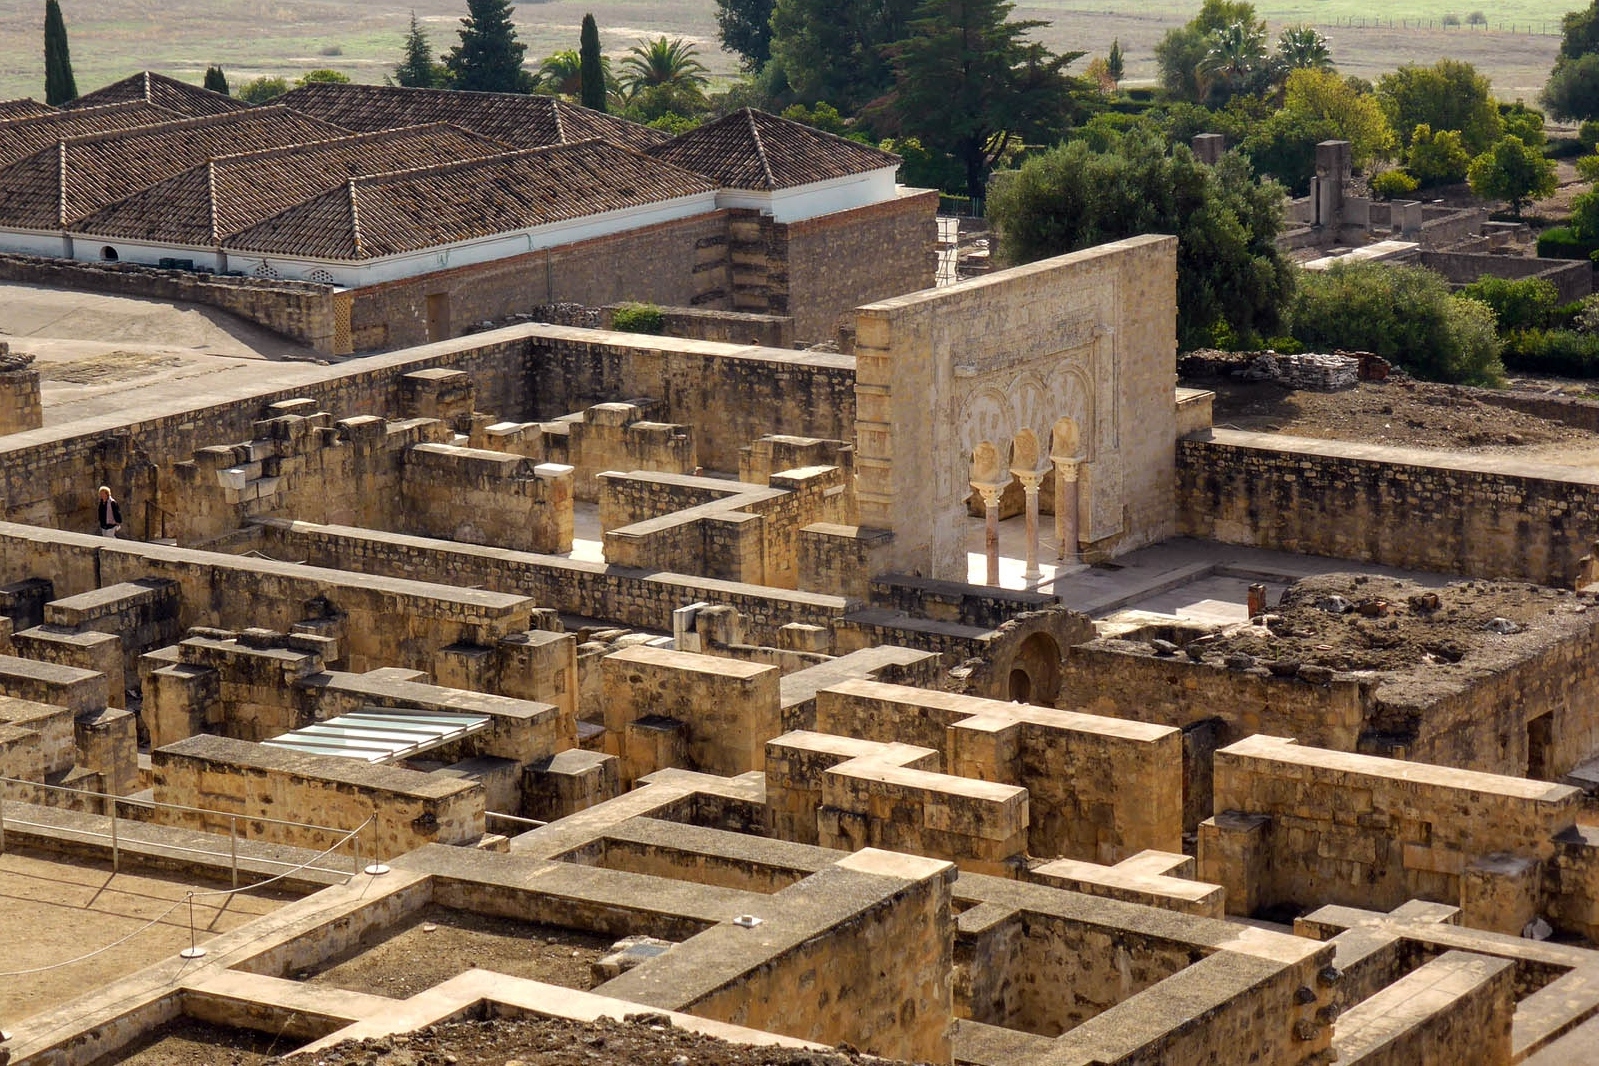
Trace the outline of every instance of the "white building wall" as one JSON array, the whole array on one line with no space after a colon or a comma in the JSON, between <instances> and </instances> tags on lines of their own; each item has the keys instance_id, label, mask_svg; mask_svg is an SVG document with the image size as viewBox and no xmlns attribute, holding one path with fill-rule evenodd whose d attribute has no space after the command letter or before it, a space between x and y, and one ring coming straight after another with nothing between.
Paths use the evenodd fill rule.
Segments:
<instances>
[{"instance_id":1,"label":"white building wall","mask_svg":"<svg viewBox=\"0 0 1599 1066\"><path fill-rule=\"evenodd\" d=\"M718 207L752 209L769 214L779 223L794 222L893 200L896 196L895 176L897 168L890 166L866 173L769 192L732 189L721 189L716 196Z\"/></svg>"}]
</instances>

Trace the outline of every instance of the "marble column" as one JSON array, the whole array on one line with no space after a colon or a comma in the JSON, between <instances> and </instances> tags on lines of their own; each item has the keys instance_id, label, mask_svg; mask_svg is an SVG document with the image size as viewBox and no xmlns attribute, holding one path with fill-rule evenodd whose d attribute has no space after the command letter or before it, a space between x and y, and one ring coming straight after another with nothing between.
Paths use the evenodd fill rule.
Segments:
<instances>
[{"instance_id":1,"label":"marble column","mask_svg":"<svg viewBox=\"0 0 1599 1066\"><path fill-rule=\"evenodd\" d=\"M999 562L999 518L1000 498L1005 486L1000 484L979 483L973 482L972 487L979 492L984 504L985 512L986 585L998 587L1000 583Z\"/></svg>"},{"instance_id":2,"label":"marble column","mask_svg":"<svg viewBox=\"0 0 1599 1066\"><path fill-rule=\"evenodd\" d=\"M1058 548L1058 559L1063 562L1076 562L1078 555L1079 484L1077 460L1054 458L1056 476L1055 507L1055 529Z\"/></svg>"},{"instance_id":3,"label":"marble column","mask_svg":"<svg viewBox=\"0 0 1599 1066\"><path fill-rule=\"evenodd\" d=\"M1039 528L1039 494L1043 471L1012 471L1023 486L1026 506L1026 523L1025 576L1027 580L1033 581L1043 576L1038 562Z\"/></svg>"}]
</instances>

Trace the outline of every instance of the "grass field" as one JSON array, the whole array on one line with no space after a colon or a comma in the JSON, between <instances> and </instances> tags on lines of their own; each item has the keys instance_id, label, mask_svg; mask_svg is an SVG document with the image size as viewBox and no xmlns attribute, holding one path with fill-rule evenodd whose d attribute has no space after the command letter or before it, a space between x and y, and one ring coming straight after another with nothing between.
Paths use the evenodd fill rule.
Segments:
<instances>
[{"instance_id":1,"label":"grass field","mask_svg":"<svg viewBox=\"0 0 1599 1066\"><path fill-rule=\"evenodd\" d=\"M79 89L85 91L146 67L197 81L208 63L221 63L234 83L261 74L295 75L319 67L332 67L360 81L380 81L396 62L412 6L441 51L451 43L465 0L426 0L390 5L378 0L170 0L157 6L146 0L63 0ZM1544 82L1558 47L1558 21L1573 0L1408 0L1383 6L1359 0L1271 0L1256 7L1275 27L1298 21L1313 22L1331 38L1335 62L1346 72L1372 78L1403 63L1429 63L1444 55L1467 60L1489 76L1500 96L1532 98ZM715 0L554 0L519 5L515 18L531 59L576 46L581 15L594 11L607 52L621 52L642 36L669 33L697 41L714 75L732 76L737 63L716 47ZM1153 47L1165 31L1192 16L1199 0L1159 7L1125 0L1024 0L1016 15L1050 21L1042 36L1052 47L1102 53L1118 38L1126 54L1128 77L1135 81L1154 78ZM0 98L42 94L42 0L0 0ZM1445 13L1465 17L1481 10L1489 28L1439 28Z\"/></svg>"}]
</instances>

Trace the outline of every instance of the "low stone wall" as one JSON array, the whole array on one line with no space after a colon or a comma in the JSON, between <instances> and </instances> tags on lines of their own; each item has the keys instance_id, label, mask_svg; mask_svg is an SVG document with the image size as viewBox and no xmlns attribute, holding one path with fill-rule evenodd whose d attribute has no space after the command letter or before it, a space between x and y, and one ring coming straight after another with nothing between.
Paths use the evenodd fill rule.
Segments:
<instances>
[{"instance_id":1,"label":"low stone wall","mask_svg":"<svg viewBox=\"0 0 1599 1066\"><path fill-rule=\"evenodd\" d=\"M276 824L254 819L302 819L337 830L353 830L375 816L377 826L362 833L363 849L375 841L378 860L400 855L429 843L464 844L477 840L484 832L484 795L480 785L457 778L365 763L357 759L293 752L223 737L199 735L151 752L155 801L205 809L209 812L160 810L164 823L227 835L232 820L224 815L237 814L239 832L248 838L322 850L333 846L345 834Z\"/></svg>"},{"instance_id":2,"label":"low stone wall","mask_svg":"<svg viewBox=\"0 0 1599 1066\"><path fill-rule=\"evenodd\" d=\"M0 254L0 281L50 286L115 295L192 302L219 308L326 354L338 353L334 286L314 283L201 274L192 271L166 270L128 263L108 264L14 254Z\"/></svg>"},{"instance_id":3,"label":"low stone wall","mask_svg":"<svg viewBox=\"0 0 1599 1066\"><path fill-rule=\"evenodd\" d=\"M1467 285L1485 275L1516 280L1535 277L1547 280L1557 288L1559 303L1568 303L1593 293L1593 267L1588 261L1568 261L1451 251L1437 251L1422 249L1419 255L1419 264L1442 275L1454 285Z\"/></svg>"},{"instance_id":4,"label":"low stone wall","mask_svg":"<svg viewBox=\"0 0 1599 1066\"><path fill-rule=\"evenodd\" d=\"M1178 531L1185 535L1264 548L1481 577L1510 577L1569 588L1599 526L1599 475L1577 469L1519 464L1512 459L1394 448L1217 429L1208 436L1178 440Z\"/></svg>"},{"instance_id":5,"label":"low stone wall","mask_svg":"<svg viewBox=\"0 0 1599 1066\"><path fill-rule=\"evenodd\" d=\"M747 638L753 643L780 646L779 629L794 622L828 626L845 614L848 605L843 598L659 571L634 570L554 556L509 551L347 527L267 520L259 522L268 554L307 560L314 566L399 578L449 573L456 582L526 596L539 604L561 604L563 610L589 617L610 619L624 625L672 631L672 611L697 601L736 607L744 620Z\"/></svg>"},{"instance_id":6,"label":"low stone wall","mask_svg":"<svg viewBox=\"0 0 1599 1066\"><path fill-rule=\"evenodd\" d=\"M751 313L688 307L670 306L660 308L663 318L661 335L673 337L784 348L794 348L794 319L788 316ZM617 308L624 305L613 305L598 309L597 328L611 328Z\"/></svg>"}]
</instances>

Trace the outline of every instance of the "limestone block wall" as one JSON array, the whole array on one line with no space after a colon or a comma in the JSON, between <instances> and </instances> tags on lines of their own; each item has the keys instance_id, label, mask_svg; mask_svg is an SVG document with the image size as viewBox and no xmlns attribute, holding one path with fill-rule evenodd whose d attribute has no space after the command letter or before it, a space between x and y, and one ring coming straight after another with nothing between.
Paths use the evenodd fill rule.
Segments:
<instances>
[{"instance_id":1,"label":"limestone block wall","mask_svg":"<svg viewBox=\"0 0 1599 1066\"><path fill-rule=\"evenodd\" d=\"M227 834L231 820L222 815L235 813L240 836L320 850L330 847L343 835L252 820L270 818L304 821L348 831L374 816L378 824L363 835L363 856L372 855L367 843L375 840L379 859L400 855L428 843L464 844L477 840L484 832L484 797L482 787L473 782L394 767L373 765L354 759L294 752L228 738L201 734L151 752L154 797L158 802L205 808L218 814L160 809L160 818L167 824Z\"/></svg>"},{"instance_id":2,"label":"limestone block wall","mask_svg":"<svg viewBox=\"0 0 1599 1066\"><path fill-rule=\"evenodd\" d=\"M526 410L525 418L547 420L624 397L661 397L664 403L662 421L692 426L699 464L710 470L737 472L740 449L763 436L774 433L839 440L854 439L856 358L835 353L760 348L674 338L591 331L548 325L521 327L531 337L529 403L525 408L495 407L499 411Z\"/></svg>"},{"instance_id":3,"label":"limestone block wall","mask_svg":"<svg viewBox=\"0 0 1599 1066\"><path fill-rule=\"evenodd\" d=\"M445 569L458 583L511 592L537 603L559 603L578 615L615 620L624 625L671 630L673 610L698 601L735 607L744 620L747 640L777 647L782 627L794 622L830 626L845 615L848 604L842 596L778 590L756 585L656 570L634 570L615 565L486 548L349 527L269 520L261 523L268 555L309 560L312 565L387 577L428 579ZM0 551L6 546L0 534Z\"/></svg>"},{"instance_id":4,"label":"limestone block wall","mask_svg":"<svg viewBox=\"0 0 1599 1066\"><path fill-rule=\"evenodd\" d=\"M949 979L954 928L950 902L955 867L932 859L868 850L842 859L774 895L755 931L721 924L598 988L602 994L829 1044L845 1041L872 1054L940 1064L951 1061L952 998Z\"/></svg>"},{"instance_id":5,"label":"limestone block wall","mask_svg":"<svg viewBox=\"0 0 1599 1066\"><path fill-rule=\"evenodd\" d=\"M420 444L407 449L401 473L398 524L402 530L423 535L525 551L560 553L571 550L573 537L572 468L557 464L535 464L520 456L442 444Z\"/></svg>"},{"instance_id":6,"label":"limestone block wall","mask_svg":"<svg viewBox=\"0 0 1599 1066\"><path fill-rule=\"evenodd\" d=\"M42 617L45 623L73 633L111 634L119 639L124 659L124 675L129 678L137 677L137 660L144 652L173 643L179 635L180 591L175 583L159 580L142 580L112 585L46 602Z\"/></svg>"},{"instance_id":7,"label":"limestone block wall","mask_svg":"<svg viewBox=\"0 0 1599 1066\"><path fill-rule=\"evenodd\" d=\"M1312 748L1261 734L1219 750L1215 756L1215 817L1200 824L1199 878L1225 886L1229 913L1242 914L1277 905L1339 904L1389 910L1412 898L1467 906L1469 925L1516 933L1543 908L1540 865L1555 855L1555 836L1575 824L1582 794L1567 786ZM1502 855L1527 862L1505 866L1498 878L1519 883L1517 907L1509 912L1474 906L1467 869L1485 858ZM1478 866L1478 873L1493 882L1492 872Z\"/></svg>"},{"instance_id":8,"label":"limestone block wall","mask_svg":"<svg viewBox=\"0 0 1599 1066\"><path fill-rule=\"evenodd\" d=\"M60 774L70 769L77 760L73 721L74 712L64 707L7 696L0 696L0 776L43 782L47 775Z\"/></svg>"},{"instance_id":9,"label":"limestone block wall","mask_svg":"<svg viewBox=\"0 0 1599 1066\"><path fill-rule=\"evenodd\" d=\"M126 263L93 263L6 253L0 256L0 280L120 295L197 303L225 310L324 353L337 354L335 296L332 285L199 274L192 271L166 270Z\"/></svg>"},{"instance_id":10,"label":"limestone block wall","mask_svg":"<svg viewBox=\"0 0 1599 1066\"><path fill-rule=\"evenodd\" d=\"M689 426L646 420L639 404L615 402L598 404L565 420L568 439L566 461L575 468L574 491L579 499L591 502L600 499L600 486L595 477L603 471L654 471L676 474L692 474L698 464L693 435Z\"/></svg>"},{"instance_id":11,"label":"limestone block wall","mask_svg":"<svg viewBox=\"0 0 1599 1066\"><path fill-rule=\"evenodd\" d=\"M1179 852L1182 828L1181 737L1177 729L862 680L850 680L817 693L816 731L883 742L897 741L942 751L947 774L1020 786L1028 791L1030 808L1029 853L1038 857L1062 856L1112 864L1147 848Z\"/></svg>"},{"instance_id":12,"label":"limestone block wall","mask_svg":"<svg viewBox=\"0 0 1599 1066\"><path fill-rule=\"evenodd\" d=\"M874 847L956 861L963 869L1012 877L1025 868L1029 818L1028 791L1017 786L940 773L938 751L902 744L887 744L796 730L767 742L767 801L774 834L784 839L851 851Z\"/></svg>"},{"instance_id":13,"label":"limestone block wall","mask_svg":"<svg viewBox=\"0 0 1599 1066\"><path fill-rule=\"evenodd\" d=\"M789 469L770 475L770 487L761 488L715 479L639 473L601 475L601 516L607 562L640 569L653 565L679 572L782 588L794 588L798 585L800 530L817 521L837 521L846 510L848 472L836 466Z\"/></svg>"},{"instance_id":14,"label":"limestone block wall","mask_svg":"<svg viewBox=\"0 0 1599 1066\"><path fill-rule=\"evenodd\" d=\"M11 656L0 656L0 694L37 703L50 704L66 708L75 715L98 711L108 706L108 680L105 674L73 666Z\"/></svg>"},{"instance_id":15,"label":"limestone block wall","mask_svg":"<svg viewBox=\"0 0 1599 1066\"><path fill-rule=\"evenodd\" d=\"M0 435L39 429L43 424L43 419L38 370L25 366L13 368L6 362L8 346L0 341Z\"/></svg>"},{"instance_id":16,"label":"limestone block wall","mask_svg":"<svg viewBox=\"0 0 1599 1066\"><path fill-rule=\"evenodd\" d=\"M1599 478L1491 457L1442 454L1218 429L1207 439L1183 439L1177 444L1179 533L1226 542L1410 568L1486 577L1510 577L1569 588L1599 526Z\"/></svg>"},{"instance_id":17,"label":"limestone block wall","mask_svg":"<svg viewBox=\"0 0 1599 1066\"><path fill-rule=\"evenodd\" d=\"M793 318L786 316L687 307L668 306L660 308L663 317L661 333L665 336L793 349L795 343ZM599 308L598 315L599 328L611 329L615 312L620 305Z\"/></svg>"},{"instance_id":18,"label":"limestone block wall","mask_svg":"<svg viewBox=\"0 0 1599 1066\"><path fill-rule=\"evenodd\" d=\"M638 645L615 653L602 660L607 752L623 756L622 781L627 787L638 777L669 765L729 776L764 768L766 741L782 732L780 721L780 672L776 667ZM637 750L626 753L621 746L630 724L646 718L663 718L681 724L685 762L653 762Z\"/></svg>"},{"instance_id":19,"label":"limestone block wall","mask_svg":"<svg viewBox=\"0 0 1599 1066\"><path fill-rule=\"evenodd\" d=\"M1164 539L1175 531L1174 483L1175 241L1151 236L1121 241L995 273L948 287L879 301L857 309L857 421L854 434L861 525L894 531L889 570L960 581L966 576L965 512L980 447L1008 462L1014 451L1040 472L1052 470L1051 455L1069 463L1078 480L1078 544L1103 556ZM1000 474L1001 486L1011 480L1008 466Z\"/></svg>"}]
</instances>

